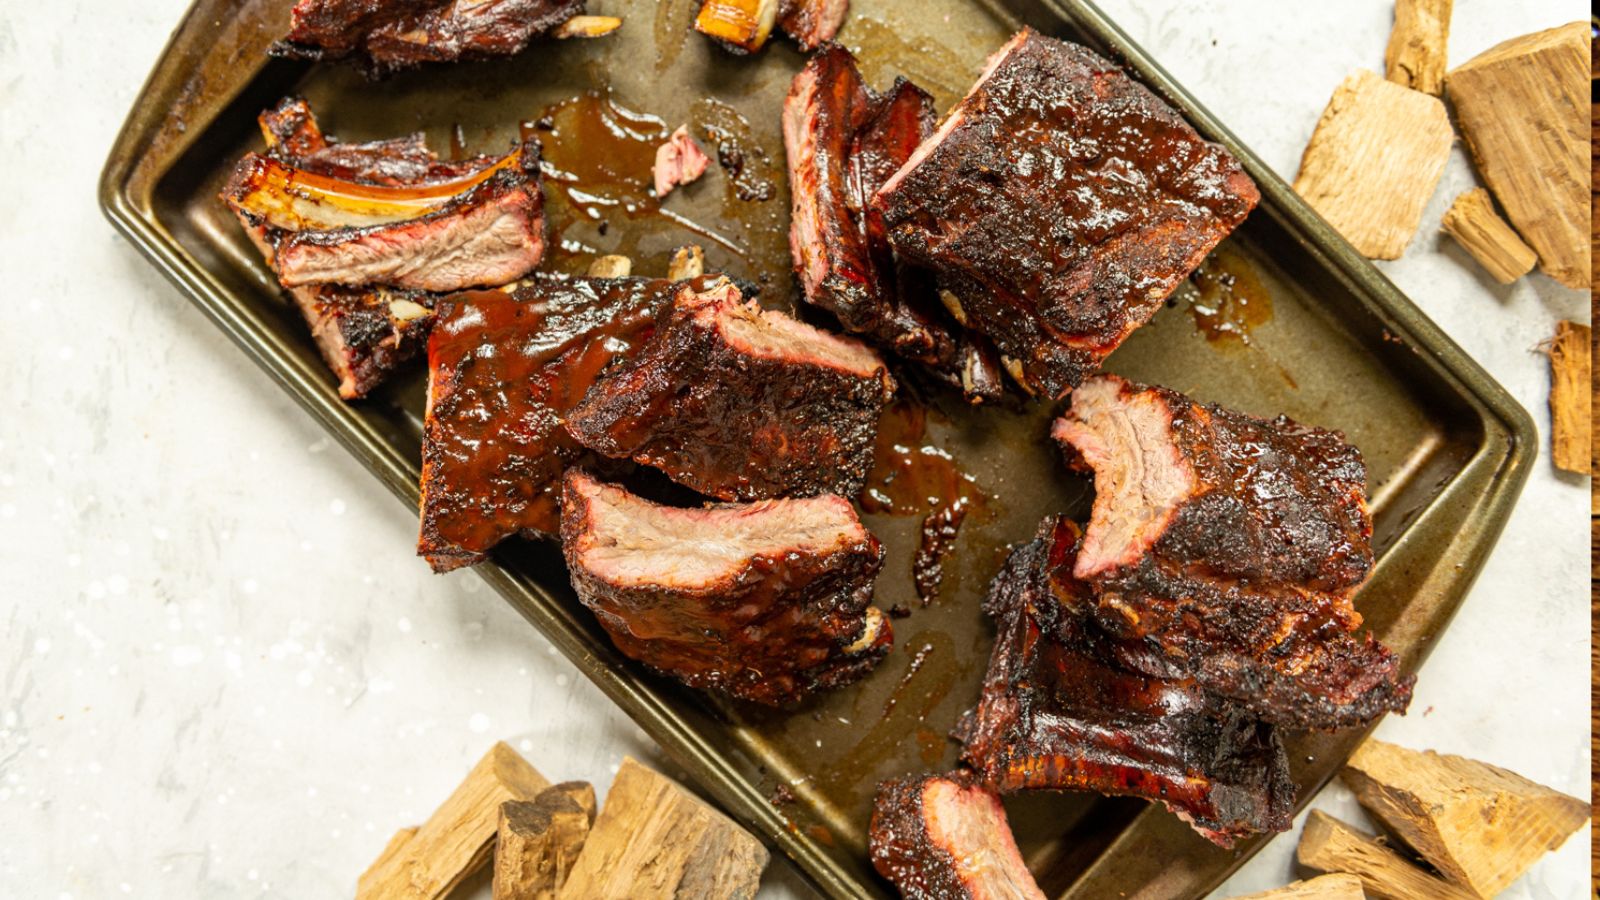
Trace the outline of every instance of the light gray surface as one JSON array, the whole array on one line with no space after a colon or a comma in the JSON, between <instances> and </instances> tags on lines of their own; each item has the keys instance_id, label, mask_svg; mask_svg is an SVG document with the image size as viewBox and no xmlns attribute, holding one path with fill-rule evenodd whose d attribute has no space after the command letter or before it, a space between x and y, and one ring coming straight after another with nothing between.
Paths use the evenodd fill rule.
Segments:
<instances>
[{"instance_id":1,"label":"light gray surface","mask_svg":"<svg viewBox=\"0 0 1600 900\"><path fill-rule=\"evenodd\" d=\"M117 5L66 0L0 6L0 290L9 313L0 337L0 808L0 896L342 896L394 830L422 819L496 737L520 747L547 776L606 782L624 753L652 755L644 736L470 572L435 578L412 554L415 520L110 230L94 206L94 180L112 136L186 0ZM1422 674L1411 716L1382 724L1384 738L1483 758L1579 796L1589 795L1586 482L1556 475L1542 456L1494 559ZM1381 67L1390 4L1105 0L1106 9L1267 162L1289 177L1331 89L1355 66ZM1561 317L1589 320L1587 297L1536 275L1502 290L1435 230L1448 201L1474 180L1458 150L1405 259L1380 265L1548 427L1546 362L1535 350ZM1577 2L1457 0L1451 58L1460 61L1506 36L1581 18ZM1569 898L1588 893L1587 830L1507 892L1511 898ZM1292 878L1293 836L1283 836L1231 881L1222 895L1274 887ZM1317 805L1360 822L1347 793L1331 788ZM793 876L773 866L771 897L806 895Z\"/></svg>"}]
</instances>

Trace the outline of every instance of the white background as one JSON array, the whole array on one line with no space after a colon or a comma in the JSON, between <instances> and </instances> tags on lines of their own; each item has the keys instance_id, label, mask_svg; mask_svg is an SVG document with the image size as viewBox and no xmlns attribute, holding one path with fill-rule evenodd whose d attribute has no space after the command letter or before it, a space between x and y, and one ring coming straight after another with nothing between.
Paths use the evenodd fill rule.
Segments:
<instances>
[{"instance_id":1,"label":"white background","mask_svg":"<svg viewBox=\"0 0 1600 900\"><path fill-rule=\"evenodd\" d=\"M421 820L495 738L508 739L550 776L607 782L623 753L652 754L645 737L470 572L435 578L412 554L416 520L114 234L95 208L95 178L117 127L186 1L4 3L0 17L0 519L0 896L343 896L394 829ZM1411 715L1382 724L1384 738L1478 756L1579 796L1589 795L1587 482L1556 474L1543 454L1494 558L1422 673ZM1333 87L1355 66L1380 68L1391 15L1389 2L1103 0L1108 11L1271 166L1292 179L1303 146ZM1404 260L1378 264L1547 426L1547 364L1535 349L1561 317L1589 320L1588 298L1537 275L1502 290L1435 230L1449 200L1474 182L1459 148ZM1457 0L1450 57L1458 62L1511 35L1583 18L1572 0ZM1510 890L1511 898L1570 898L1588 894L1587 829ZM1293 835L1276 840L1219 895L1262 889L1290 880ZM771 897L809 894L782 862L768 876ZM1342 791L1331 789L1316 802L1358 822L1360 814Z\"/></svg>"}]
</instances>

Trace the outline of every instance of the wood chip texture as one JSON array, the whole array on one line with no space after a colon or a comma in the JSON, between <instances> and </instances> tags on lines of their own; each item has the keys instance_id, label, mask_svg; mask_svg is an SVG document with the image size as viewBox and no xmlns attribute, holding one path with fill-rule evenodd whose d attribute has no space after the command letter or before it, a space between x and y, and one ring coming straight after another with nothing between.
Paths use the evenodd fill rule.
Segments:
<instances>
[{"instance_id":1,"label":"wood chip texture","mask_svg":"<svg viewBox=\"0 0 1600 900\"><path fill-rule=\"evenodd\" d=\"M1542 271L1568 287L1587 289L1591 283L1589 159L1590 47L1588 22L1578 22L1508 40L1482 53L1448 73L1445 85L1463 135L1482 177L1521 236L1538 254Z\"/></svg>"},{"instance_id":2,"label":"wood chip texture","mask_svg":"<svg viewBox=\"0 0 1600 900\"><path fill-rule=\"evenodd\" d=\"M1232 900L1364 900L1365 895L1360 877L1347 873L1337 873L1294 882L1284 887L1234 898Z\"/></svg>"},{"instance_id":3,"label":"wood chip texture","mask_svg":"<svg viewBox=\"0 0 1600 900\"><path fill-rule=\"evenodd\" d=\"M1552 425L1551 434L1553 463L1560 469L1581 474L1592 474L1592 391L1591 326L1569 321L1560 321L1549 348L1551 367L1550 405Z\"/></svg>"},{"instance_id":4,"label":"wood chip texture","mask_svg":"<svg viewBox=\"0 0 1600 900\"><path fill-rule=\"evenodd\" d=\"M740 826L672 781L629 758L625 758L580 856L559 896L564 900L728 900L753 898L770 855L760 842Z\"/></svg>"},{"instance_id":5,"label":"wood chip texture","mask_svg":"<svg viewBox=\"0 0 1600 900\"><path fill-rule=\"evenodd\" d=\"M1509 284L1532 270L1537 261L1537 255L1495 211L1491 197L1485 189L1477 188L1459 195L1444 215L1442 229L1454 238L1501 284Z\"/></svg>"},{"instance_id":6,"label":"wood chip texture","mask_svg":"<svg viewBox=\"0 0 1600 900\"><path fill-rule=\"evenodd\" d=\"M356 897L377 900L428 900L443 897L488 861L497 829L500 805L507 800L531 799L550 785L546 779L505 743L499 742L477 763L458 787L409 838L394 837L380 858L358 881Z\"/></svg>"},{"instance_id":7,"label":"wood chip texture","mask_svg":"<svg viewBox=\"0 0 1600 900\"><path fill-rule=\"evenodd\" d=\"M1437 186L1454 137L1445 108L1438 98L1394 84L1367 70L1357 70L1335 90L1304 152L1294 189L1363 255L1379 259L1398 259L1417 230L1425 205Z\"/></svg>"},{"instance_id":8,"label":"wood chip texture","mask_svg":"<svg viewBox=\"0 0 1600 900\"><path fill-rule=\"evenodd\" d=\"M1443 92L1446 71L1447 49L1453 0L1396 0L1394 25L1385 54L1386 80L1436 96Z\"/></svg>"},{"instance_id":9,"label":"wood chip texture","mask_svg":"<svg viewBox=\"0 0 1600 900\"><path fill-rule=\"evenodd\" d=\"M1379 900L1477 900L1474 894L1426 872L1374 838L1318 810L1313 810L1308 816L1297 851L1297 858L1301 865L1319 871L1333 873L1344 872L1358 876L1366 896Z\"/></svg>"},{"instance_id":10,"label":"wood chip texture","mask_svg":"<svg viewBox=\"0 0 1600 900\"><path fill-rule=\"evenodd\" d=\"M1370 739L1352 755L1341 775L1365 808L1451 882L1482 898L1493 898L1547 852L1559 846L1589 818L1589 804L1533 782L1507 770L1463 757L1413 750Z\"/></svg>"}]
</instances>

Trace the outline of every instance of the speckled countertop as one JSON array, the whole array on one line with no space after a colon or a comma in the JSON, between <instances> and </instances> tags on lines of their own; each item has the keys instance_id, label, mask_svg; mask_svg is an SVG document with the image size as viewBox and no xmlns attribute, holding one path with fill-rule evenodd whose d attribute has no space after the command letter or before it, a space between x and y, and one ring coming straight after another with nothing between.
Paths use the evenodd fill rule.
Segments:
<instances>
[{"instance_id":1,"label":"speckled countertop","mask_svg":"<svg viewBox=\"0 0 1600 900\"><path fill-rule=\"evenodd\" d=\"M521 748L547 774L605 784L624 753L655 758L651 742L470 572L435 578L412 555L416 521L109 228L94 205L95 180L109 142L186 1L58 2L0 4L0 290L8 313L0 337L0 791L0 897L342 896L396 827L421 820L495 737ZM1411 716L1385 721L1379 733L1392 741L1478 756L1579 796L1589 795L1587 482L1555 473L1543 455L1495 555L1422 673ZM1389 2L1103 0L1106 10L1269 164L1288 177L1332 88L1355 66L1380 67L1391 15ZM1589 320L1589 298L1535 274L1506 289L1493 284L1435 228L1449 200L1474 180L1459 148L1404 260L1378 264L1548 427L1546 362L1535 350L1560 317ZM1581 18L1586 8L1571 0L1457 0L1450 56L1458 62L1508 36ZM1588 894L1587 830L1511 889L1509 898L1569 898ZM1283 836L1252 861L1219 896L1267 888L1291 879L1293 836ZM810 895L782 862L773 864L764 896ZM1348 817L1360 816L1346 792L1332 787L1316 804Z\"/></svg>"}]
</instances>

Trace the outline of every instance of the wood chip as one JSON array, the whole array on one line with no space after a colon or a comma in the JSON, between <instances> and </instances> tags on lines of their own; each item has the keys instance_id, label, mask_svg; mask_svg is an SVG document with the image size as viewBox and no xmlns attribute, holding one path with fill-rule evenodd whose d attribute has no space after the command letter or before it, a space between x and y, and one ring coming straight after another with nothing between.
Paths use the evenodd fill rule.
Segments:
<instances>
[{"instance_id":1,"label":"wood chip","mask_svg":"<svg viewBox=\"0 0 1600 900\"><path fill-rule=\"evenodd\" d=\"M728 818L670 780L629 758L625 758L575 867L560 895L565 900L607 900L623 896L636 900L668 900L672 898L753 898L769 856L759 841Z\"/></svg>"},{"instance_id":2,"label":"wood chip","mask_svg":"<svg viewBox=\"0 0 1600 900\"><path fill-rule=\"evenodd\" d=\"M1303 155L1294 189L1365 256L1381 259L1398 259L1417 229L1424 207L1437 185L1450 151L1452 133L1445 109L1440 99L1388 82L1367 70L1357 70L1336 89L1321 117Z\"/></svg>"},{"instance_id":3,"label":"wood chip","mask_svg":"<svg viewBox=\"0 0 1600 900\"><path fill-rule=\"evenodd\" d=\"M605 36L621 27L623 19L611 16L578 15L569 19L551 32L551 36L556 39L593 38Z\"/></svg>"},{"instance_id":4,"label":"wood chip","mask_svg":"<svg viewBox=\"0 0 1600 900\"><path fill-rule=\"evenodd\" d=\"M594 792L592 786L582 782L568 782L548 788L531 801L508 801L501 804L495 849L492 894L494 900L552 900L565 882L584 845L594 819Z\"/></svg>"},{"instance_id":5,"label":"wood chip","mask_svg":"<svg viewBox=\"0 0 1600 900\"><path fill-rule=\"evenodd\" d=\"M1558 847L1588 819L1590 808L1585 802L1537 784L1507 770L1462 757L1412 750L1369 738L1348 760L1341 776L1365 808L1450 881L1486 898L1494 897L1545 853Z\"/></svg>"},{"instance_id":6,"label":"wood chip","mask_svg":"<svg viewBox=\"0 0 1600 900\"><path fill-rule=\"evenodd\" d=\"M1447 73L1446 84L1462 133L1483 178L1521 237L1537 252L1543 272L1573 289L1590 287L1589 82L1590 54L1588 22L1577 22L1505 41Z\"/></svg>"},{"instance_id":7,"label":"wood chip","mask_svg":"<svg viewBox=\"0 0 1600 900\"><path fill-rule=\"evenodd\" d=\"M1376 900L1476 900L1474 895L1423 870L1374 838L1318 810L1313 810L1308 817L1297 850L1297 859L1303 865L1315 870L1332 873L1345 872L1359 877L1365 894Z\"/></svg>"},{"instance_id":8,"label":"wood chip","mask_svg":"<svg viewBox=\"0 0 1600 900\"><path fill-rule=\"evenodd\" d=\"M1281 888L1234 898L1234 900L1365 900L1361 879L1348 873L1338 873L1295 882Z\"/></svg>"},{"instance_id":9,"label":"wood chip","mask_svg":"<svg viewBox=\"0 0 1600 900\"><path fill-rule=\"evenodd\" d=\"M702 247L691 244L678 248L674 253L670 261L668 269L668 278L675 281L695 278L704 274L704 252Z\"/></svg>"},{"instance_id":10,"label":"wood chip","mask_svg":"<svg viewBox=\"0 0 1600 900\"><path fill-rule=\"evenodd\" d=\"M593 260L587 270L588 277L597 278L620 278L629 276L632 271L632 262L629 257L621 255L604 255Z\"/></svg>"},{"instance_id":11,"label":"wood chip","mask_svg":"<svg viewBox=\"0 0 1600 900\"><path fill-rule=\"evenodd\" d=\"M1385 68L1387 80L1437 97L1443 90L1446 70L1447 48L1453 0L1396 0L1394 25L1385 54Z\"/></svg>"},{"instance_id":12,"label":"wood chip","mask_svg":"<svg viewBox=\"0 0 1600 900\"><path fill-rule=\"evenodd\" d=\"M1442 223L1443 230L1453 236L1500 284L1509 284L1529 272L1537 262L1537 255L1496 212L1489 194L1484 188L1477 188L1459 195L1444 216Z\"/></svg>"},{"instance_id":13,"label":"wood chip","mask_svg":"<svg viewBox=\"0 0 1600 900\"><path fill-rule=\"evenodd\" d=\"M1550 392L1552 456L1555 465L1560 469L1581 474L1592 474L1592 406L1591 357L1592 335L1590 326L1568 321L1560 321L1548 350L1551 363L1551 388Z\"/></svg>"},{"instance_id":14,"label":"wood chip","mask_svg":"<svg viewBox=\"0 0 1600 900\"><path fill-rule=\"evenodd\" d=\"M441 898L488 860L497 828L500 804L506 801L531 799L549 786L547 780L504 742L496 743L442 805L407 839L397 834L379 858L357 882L357 898Z\"/></svg>"}]
</instances>

